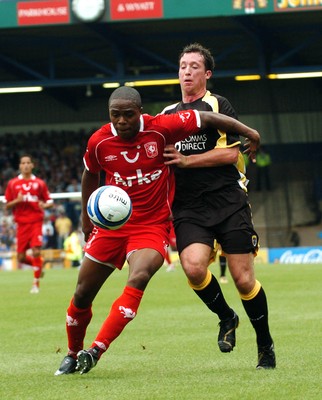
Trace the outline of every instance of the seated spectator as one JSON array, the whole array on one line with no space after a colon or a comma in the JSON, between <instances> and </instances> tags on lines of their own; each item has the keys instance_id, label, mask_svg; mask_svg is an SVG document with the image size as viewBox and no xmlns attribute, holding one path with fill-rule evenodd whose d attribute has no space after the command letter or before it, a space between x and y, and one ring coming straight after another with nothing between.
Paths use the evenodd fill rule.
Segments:
<instances>
[{"instance_id":1,"label":"seated spectator","mask_svg":"<svg viewBox=\"0 0 322 400\"><path fill-rule=\"evenodd\" d=\"M3 222L0 227L0 241L1 241L3 245L5 245L7 250L9 250L14 249L16 240L15 228L15 224L10 225L6 223L8 222Z\"/></svg>"},{"instance_id":2,"label":"seated spectator","mask_svg":"<svg viewBox=\"0 0 322 400\"><path fill-rule=\"evenodd\" d=\"M64 243L65 239L69 236L72 231L73 226L72 221L66 214L62 207L58 212L58 216L55 221L54 226L56 231L57 237L57 248L59 249L63 249L64 247Z\"/></svg>"},{"instance_id":3,"label":"seated spectator","mask_svg":"<svg viewBox=\"0 0 322 400\"><path fill-rule=\"evenodd\" d=\"M74 177L68 185L67 184L66 191L69 192L80 192L81 190L81 183L75 178Z\"/></svg>"},{"instance_id":4,"label":"seated spectator","mask_svg":"<svg viewBox=\"0 0 322 400\"><path fill-rule=\"evenodd\" d=\"M78 230L79 229L75 230L65 239L64 244L64 249L66 253L66 258L71 261L71 266L74 267L80 267L82 258L83 258L83 248L80 235Z\"/></svg>"},{"instance_id":5,"label":"seated spectator","mask_svg":"<svg viewBox=\"0 0 322 400\"><path fill-rule=\"evenodd\" d=\"M9 227L14 225L14 221L12 213L8 210L4 208L0 213L0 225L7 224L5 225L9 226Z\"/></svg>"},{"instance_id":6,"label":"seated spectator","mask_svg":"<svg viewBox=\"0 0 322 400\"><path fill-rule=\"evenodd\" d=\"M43 248L46 249L51 249L56 247L56 243L55 230L50 217L48 214L47 216L45 216L42 228L43 242Z\"/></svg>"}]
</instances>

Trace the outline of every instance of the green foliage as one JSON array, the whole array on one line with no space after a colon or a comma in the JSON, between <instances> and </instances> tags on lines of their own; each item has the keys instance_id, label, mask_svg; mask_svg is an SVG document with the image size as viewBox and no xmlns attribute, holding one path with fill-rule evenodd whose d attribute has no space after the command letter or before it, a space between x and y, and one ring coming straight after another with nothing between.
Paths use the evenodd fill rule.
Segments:
<instances>
[{"instance_id":1,"label":"green foliage","mask_svg":"<svg viewBox=\"0 0 322 400\"><path fill-rule=\"evenodd\" d=\"M256 399L271 400L320 399L322 391L322 372L321 353L322 333L321 300L322 265L256 265L257 276L265 289L269 303L271 332L274 338L277 357L277 369L268 371L255 371L257 358L255 336L229 275L229 283L223 286L223 290L230 304L240 315L240 325L237 331L237 345L232 353L222 354L217 347L218 319L206 309L188 286L181 269L167 274L163 267L150 283L142 302L137 318L130 323L93 370L85 375L76 374L56 377L54 373L66 353L65 314L76 283L77 270L48 270L41 284L41 292L37 295L28 294L33 276L30 271L0 272L1 311L0 340L1 345L0 380L0 398L6 400L56 400L80 398L118 400L151 400L240 399L251 400ZM94 315L88 330L85 345L89 346L108 312L112 302L121 292L125 283L127 272L126 267L122 272L116 271L96 298L93 309ZM215 275L219 274L217 265L212 265Z\"/></svg>"}]
</instances>

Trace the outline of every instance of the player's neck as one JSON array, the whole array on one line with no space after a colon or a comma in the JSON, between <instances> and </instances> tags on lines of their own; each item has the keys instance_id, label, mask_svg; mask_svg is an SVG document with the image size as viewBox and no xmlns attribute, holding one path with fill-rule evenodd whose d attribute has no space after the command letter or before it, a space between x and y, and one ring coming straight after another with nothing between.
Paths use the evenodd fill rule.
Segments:
<instances>
[{"instance_id":1,"label":"player's neck","mask_svg":"<svg viewBox=\"0 0 322 400\"><path fill-rule=\"evenodd\" d=\"M32 177L32 173L28 173L30 174L21 174L24 180L30 180Z\"/></svg>"},{"instance_id":2,"label":"player's neck","mask_svg":"<svg viewBox=\"0 0 322 400\"><path fill-rule=\"evenodd\" d=\"M195 93L192 93L182 92L182 102L185 103L191 103L205 96L207 90L203 88L199 91Z\"/></svg>"}]
</instances>

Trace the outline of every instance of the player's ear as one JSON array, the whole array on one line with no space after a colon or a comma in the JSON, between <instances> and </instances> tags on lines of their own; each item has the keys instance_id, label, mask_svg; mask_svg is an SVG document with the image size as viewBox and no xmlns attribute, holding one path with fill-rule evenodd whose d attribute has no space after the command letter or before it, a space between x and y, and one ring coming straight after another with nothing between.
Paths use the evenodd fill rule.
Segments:
<instances>
[{"instance_id":1,"label":"player's ear","mask_svg":"<svg viewBox=\"0 0 322 400\"><path fill-rule=\"evenodd\" d=\"M206 73L206 79L210 79L212 76L212 71L211 70L207 70Z\"/></svg>"}]
</instances>

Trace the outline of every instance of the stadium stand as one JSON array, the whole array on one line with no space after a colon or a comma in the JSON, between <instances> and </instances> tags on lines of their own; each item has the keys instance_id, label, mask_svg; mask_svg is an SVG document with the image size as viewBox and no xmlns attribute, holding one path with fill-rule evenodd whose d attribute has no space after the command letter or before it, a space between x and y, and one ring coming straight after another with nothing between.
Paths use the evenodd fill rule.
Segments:
<instances>
[{"instance_id":1,"label":"stadium stand","mask_svg":"<svg viewBox=\"0 0 322 400\"><path fill-rule=\"evenodd\" d=\"M273 247L279 247L291 245L321 244L316 232L321 221L321 199L319 181L317 172L322 170L322 161L319 156L322 150L322 146L319 142L314 145L300 143L296 145L271 145L267 146L272 158L271 172L272 190L256 192L256 168L251 164L248 169L247 175L250 180L249 189L249 195L256 227L260 234L262 246ZM74 228L78 228L80 211L79 193L81 177L83 167L81 162L88 138L95 128L87 130L83 129L73 130L42 130L38 132L29 131L12 134L8 133L1 136L0 177L0 196L4 194L4 190L9 179L17 174L17 163L21 153L31 153L35 158L37 163L35 173L46 181L55 199L55 206L49 216L53 223L62 207L73 223ZM48 258L50 263L57 264L61 257L58 252ZM10 241L14 235L11 228L8 240L10 249ZM17 140L21 144L16 148ZM0 217L4 218L2 209ZM317 175L316 179L311 178Z\"/></svg>"}]
</instances>

